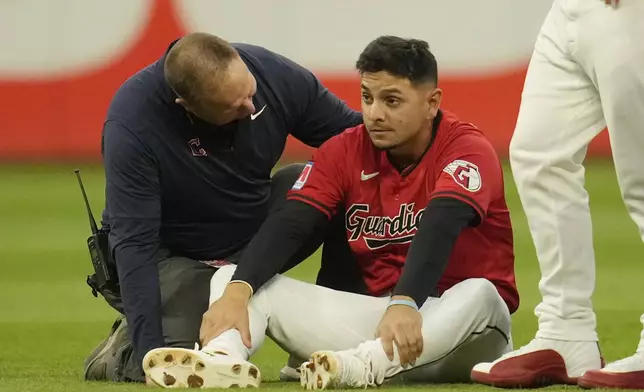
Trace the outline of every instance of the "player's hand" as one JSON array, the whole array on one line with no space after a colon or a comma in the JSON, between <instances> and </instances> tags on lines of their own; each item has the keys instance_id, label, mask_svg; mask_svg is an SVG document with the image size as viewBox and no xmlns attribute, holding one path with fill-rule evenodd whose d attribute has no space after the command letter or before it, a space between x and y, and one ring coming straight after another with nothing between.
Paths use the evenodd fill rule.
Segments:
<instances>
[{"instance_id":1,"label":"player's hand","mask_svg":"<svg viewBox=\"0 0 644 392\"><path fill-rule=\"evenodd\" d=\"M620 0L604 0L604 1L606 5L610 5L616 8L619 4Z\"/></svg>"},{"instance_id":2,"label":"player's hand","mask_svg":"<svg viewBox=\"0 0 644 392\"><path fill-rule=\"evenodd\" d=\"M250 289L244 283L231 283L226 288L221 298L211 304L208 310L204 313L200 330L200 340L203 347L222 333L231 329L235 329L239 330L243 342L246 347L251 348L251 340L249 327L248 304L251 293Z\"/></svg>"},{"instance_id":3,"label":"player's hand","mask_svg":"<svg viewBox=\"0 0 644 392\"><path fill-rule=\"evenodd\" d=\"M414 364L416 359L420 356L423 348L423 341L421 329L422 325L422 317L420 313L412 307L405 305L391 305L385 313L376 331L376 338L380 338L384 349L390 361L394 359L394 350L393 343L395 343L399 353L401 365ZM407 297L399 297L397 296L392 299L412 299Z\"/></svg>"}]
</instances>

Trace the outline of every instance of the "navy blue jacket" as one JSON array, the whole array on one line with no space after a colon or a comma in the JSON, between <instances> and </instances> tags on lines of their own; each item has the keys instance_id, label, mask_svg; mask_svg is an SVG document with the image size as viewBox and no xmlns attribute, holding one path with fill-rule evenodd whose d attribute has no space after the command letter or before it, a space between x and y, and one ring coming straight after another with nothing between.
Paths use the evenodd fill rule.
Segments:
<instances>
[{"instance_id":1,"label":"navy blue jacket","mask_svg":"<svg viewBox=\"0 0 644 392\"><path fill-rule=\"evenodd\" d=\"M320 84L312 73L290 60L261 47L244 44L233 44L257 81L257 92L252 101L260 115L253 119L249 117L223 126L214 126L188 114L183 107L174 102L176 97L165 81L163 69L164 57L133 75L119 88L112 100L104 125L102 147L106 178L106 208L103 213L103 224L110 228L110 248L117 264L124 306L137 359L141 360L147 351L164 345L161 318L160 292L157 266L159 249L164 248L173 254L200 260L222 259L242 249L257 231L267 216L271 171L280 158L289 134L310 146L317 147L331 137L362 122L361 114L352 110Z\"/></svg>"}]
</instances>

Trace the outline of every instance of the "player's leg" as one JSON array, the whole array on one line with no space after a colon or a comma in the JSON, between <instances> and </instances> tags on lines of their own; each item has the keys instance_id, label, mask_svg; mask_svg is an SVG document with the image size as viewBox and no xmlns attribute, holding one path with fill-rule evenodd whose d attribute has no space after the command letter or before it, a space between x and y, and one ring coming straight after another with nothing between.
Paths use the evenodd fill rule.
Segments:
<instances>
[{"instance_id":1,"label":"player's leg","mask_svg":"<svg viewBox=\"0 0 644 392\"><path fill-rule=\"evenodd\" d=\"M200 387L207 388L248 387L258 387L261 381L260 370L246 360L261 346L264 340L267 320L265 314L255 312L254 308L250 305L249 314L253 349L249 349L244 346L237 330L229 330L216 339L219 344L208 344L199 350L199 329L201 325L201 315L200 315L195 337L190 346L170 346L152 350L145 356L143 363L145 374L148 380L157 385L166 388ZM206 302L201 314L206 311L207 307L221 296L235 269L235 265L228 265L218 268L208 283L208 290L200 296L199 301Z\"/></svg>"},{"instance_id":2,"label":"player's leg","mask_svg":"<svg viewBox=\"0 0 644 392\"><path fill-rule=\"evenodd\" d=\"M254 327L253 317L268 319L268 335L286 351L299 358L307 358L314 352L322 350L340 351L355 348L365 342L380 342L373 339L373 335L386 309L388 298L378 298L333 290L278 275L261 289L251 301L251 333L254 345L261 328ZM430 298L422 310L424 317L423 335L429 338L423 357L417 362L418 370L408 374L406 380L430 382L443 382L468 379L471 368L477 362L495 359L507 351L510 325L510 317L505 304L492 284L480 279L473 279L455 286L440 298ZM238 332L232 331L225 342L213 343L213 347L236 352L231 346L243 348ZM398 374L399 366L393 364L386 376L393 377ZM306 309L306 312L293 312L293 304L298 309ZM454 325L461 326L461 330L455 330ZM252 355L252 350L245 355Z\"/></svg>"},{"instance_id":3,"label":"player's leg","mask_svg":"<svg viewBox=\"0 0 644 392\"><path fill-rule=\"evenodd\" d=\"M371 347L381 347L375 352L385 355L378 340L373 340L373 335L386 309L388 298L378 298L338 291L277 275L259 290L250 301L249 320L253 346L250 350L244 346L238 330L231 330L223 333L193 355L207 365L200 377L211 385L219 385L222 374L232 377L226 364L238 365L242 370L234 381L239 384L249 385L247 370L254 369L247 361L262 344L266 333L286 351L295 357L306 358L314 352L321 350L343 350L358 347L365 342L371 342ZM444 294L440 299L430 298L421 311L430 315L424 321L423 335L429 338L422 358L416 363L420 366L434 362L447 356L472 336L491 329L502 332L501 337L509 335L510 320L507 308L494 287L487 281L474 279L458 285ZM473 350L478 355L470 359L470 365L478 361L496 358L506 350L507 338L497 338L482 340L495 345L485 350ZM234 271L234 266L221 267L212 280L210 302L219 298ZM394 363L388 367L385 377L394 376L402 369ZM230 360L224 363L216 353L226 353ZM433 373L430 369L425 375L437 374L435 366ZM465 375L470 369L462 369ZM454 325L461 327L455 331Z\"/></svg>"},{"instance_id":4,"label":"player's leg","mask_svg":"<svg viewBox=\"0 0 644 392\"><path fill-rule=\"evenodd\" d=\"M644 5L639 2L624 2L619 8L610 12L598 13L595 21L589 19L588 26L602 24L602 30L598 33L612 38L608 41L596 39L595 34L588 33L583 43L593 49L581 52L588 56L584 59L599 90L610 137L617 177L624 202L631 217L638 227L644 241L644 163L644 46L639 43L644 34ZM644 330L638 347L634 355L606 365L603 369L586 373L579 381L580 385L588 387L615 388L633 388L644 389Z\"/></svg>"},{"instance_id":5,"label":"player's leg","mask_svg":"<svg viewBox=\"0 0 644 392\"><path fill-rule=\"evenodd\" d=\"M188 385L188 378L195 375L206 385L221 387L232 385L258 385L260 380L259 370L247 361L262 344L268 331L268 335L295 358L307 358L312 352L324 348L336 348L341 349L355 347L361 342L371 339L385 309L388 299L351 294L299 281L279 275L265 284L252 298L249 305L249 324L251 335L252 349L245 347L237 330L226 331L208 343L200 350L180 350L165 348L155 350L148 356L158 358L153 367L146 369L146 374L158 384L164 386L164 375L170 374L175 385ZM236 267L232 265L220 268L212 278L210 300L211 304L221 296ZM161 360L168 356L181 358L190 357L190 363L186 365L171 361L167 365ZM197 362L206 365L198 371L194 366ZM301 311L307 309L314 309L305 314ZM157 366L157 362L162 362L162 367ZM321 335L314 331L325 331ZM238 371L231 373L234 366Z\"/></svg>"},{"instance_id":6,"label":"player's leg","mask_svg":"<svg viewBox=\"0 0 644 392\"><path fill-rule=\"evenodd\" d=\"M266 328L266 333L282 348L292 356L292 366L297 366L296 358L308 358L312 353L323 349L332 350L345 350L357 347L362 343L373 339L373 335L386 309L388 297L379 298L339 291L281 276L276 276L254 295L249 308L249 318L253 347L249 350L244 347L237 330L228 331L202 349L213 352L224 351L245 359L250 358L264 339L262 333ZM444 366L431 364L428 368L409 375L408 380L436 381L439 374L444 378L455 371ZM468 376L472 364L478 361L495 358L503 353L508 342L504 342L499 350L493 350L494 354L489 356L490 351L480 350L473 351L478 355L469 358L471 363L468 369L457 363L463 360L463 356L457 357L455 361L447 361L461 368L460 376ZM211 301L215 301L227 281L219 271L213 281ZM488 339L485 332L479 342L474 342L479 349L493 341L497 343L501 340L498 336ZM227 274L232 277L232 270L224 266ZM463 314L471 314L467 309ZM438 299L432 298L427 303ZM294 375L299 379L299 372Z\"/></svg>"},{"instance_id":7,"label":"player's leg","mask_svg":"<svg viewBox=\"0 0 644 392\"><path fill-rule=\"evenodd\" d=\"M487 329L479 334L472 334L460 345L442 359L405 371L386 381L386 385L393 385L415 383L470 383L472 367L483 361L493 361L514 348L511 336L507 336L495 329Z\"/></svg>"},{"instance_id":8,"label":"player's leg","mask_svg":"<svg viewBox=\"0 0 644 392\"><path fill-rule=\"evenodd\" d=\"M325 350L314 353L309 361L302 366L301 383L308 389L316 389L375 386L410 369L415 369L408 379L425 382L444 382L469 380L469 372L474 364L483 360L492 360L501 356L508 349L511 321L507 306L492 283L484 279L469 279L454 286L439 298L430 298L420 310L423 317L422 333L424 340L423 351L412 367L405 369L401 366L396 349L393 362L387 359L380 339L369 339L360 343L357 347L346 350L336 351L330 347L338 347L330 341ZM345 322L361 323L353 317ZM378 321L372 320L376 324L370 325L370 329L376 327ZM460 350L462 355L451 356ZM327 334L322 329L320 335Z\"/></svg>"},{"instance_id":9,"label":"player's leg","mask_svg":"<svg viewBox=\"0 0 644 392\"><path fill-rule=\"evenodd\" d=\"M475 381L508 387L531 387L543 384L573 383L587 370L601 368L601 359L597 344L596 321L591 301L595 283L595 265L588 195L584 187L584 171L583 162L589 142L605 127L599 95L592 81L571 54L580 50L578 39L581 15L574 19L570 9L573 3L555 1L539 33L526 77L517 124L510 146L510 155L513 174L535 246L542 276L539 285L543 301L534 309L540 323L536 338L527 345L492 363L482 363L474 368L472 376ZM603 7L602 2L591 2ZM600 29L601 23L594 27Z\"/></svg>"},{"instance_id":10,"label":"player's leg","mask_svg":"<svg viewBox=\"0 0 644 392\"><path fill-rule=\"evenodd\" d=\"M380 298L343 292L304 282L281 275L277 275L264 285L251 299L249 306L249 325L251 334L252 348L245 347L237 330L226 331L201 349L212 352L223 351L241 359L248 359L260 348L267 334L287 352L299 358L308 358L311 353L326 347L340 347L347 348L357 346L360 342L372 338L388 302L388 298ZM221 267L212 279L210 301L213 302L221 296L236 267L232 266ZM319 334L314 331L324 331Z\"/></svg>"},{"instance_id":11,"label":"player's leg","mask_svg":"<svg viewBox=\"0 0 644 392\"><path fill-rule=\"evenodd\" d=\"M252 298L249 305L249 325L251 334L252 348L248 349L242 342L239 330L226 331L200 349L186 350L163 348L154 350L145 357L144 366L151 362L145 369L147 376L157 384L166 387L175 387L197 383L214 387L227 387L232 385L257 386L260 381L260 371L247 360L262 346L268 328L273 339L295 358L307 358L313 351L334 344L344 348L353 347L372 336L387 303L387 299L353 295L277 275L259 290ZM220 298L235 269L234 265L220 267L211 280L210 293L210 304ZM303 317L298 311L312 305L316 311ZM352 320L354 325L336 324L333 319ZM321 336L311 333L317 328L328 332ZM171 361L164 361L167 356Z\"/></svg>"}]
</instances>

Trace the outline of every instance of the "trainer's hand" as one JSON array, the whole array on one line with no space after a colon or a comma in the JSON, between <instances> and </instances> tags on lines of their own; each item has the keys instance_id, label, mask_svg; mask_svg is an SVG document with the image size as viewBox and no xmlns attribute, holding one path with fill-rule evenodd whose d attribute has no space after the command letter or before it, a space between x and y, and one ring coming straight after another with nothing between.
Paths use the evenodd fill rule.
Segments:
<instances>
[{"instance_id":1,"label":"trainer's hand","mask_svg":"<svg viewBox=\"0 0 644 392\"><path fill-rule=\"evenodd\" d=\"M386 311L376 331L376 338L380 337L384 349L390 361L394 359L394 350L393 343L395 342L399 353L401 365L414 364L416 359L420 356L423 348L423 341L421 329L422 325L422 317L420 313L412 307L405 305L392 305ZM394 296L393 299L406 299L411 300L411 298L402 296Z\"/></svg>"},{"instance_id":2,"label":"trainer's hand","mask_svg":"<svg viewBox=\"0 0 644 392\"><path fill-rule=\"evenodd\" d=\"M249 287L242 283L231 283L226 288L221 298L211 304L208 310L204 313L200 330L200 340L203 347L226 330L237 329L241 333L242 340L246 347L251 348L251 340L249 328L248 303L251 295L251 291Z\"/></svg>"}]
</instances>

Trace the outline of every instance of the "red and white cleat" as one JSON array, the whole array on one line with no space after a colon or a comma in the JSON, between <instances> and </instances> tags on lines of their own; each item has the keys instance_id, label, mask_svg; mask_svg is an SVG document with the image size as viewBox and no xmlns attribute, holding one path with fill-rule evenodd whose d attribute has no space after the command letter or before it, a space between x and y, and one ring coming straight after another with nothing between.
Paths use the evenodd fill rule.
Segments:
<instances>
[{"instance_id":1,"label":"red and white cleat","mask_svg":"<svg viewBox=\"0 0 644 392\"><path fill-rule=\"evenodd\" d=\"M640 389L644 390L644 352L638 352L632 356L610 363L600 370L591 370L586 372L578 381L578 385L584 388L607 388L630 389Z\"/></svg>"},{"instance_id":2,"label":"red and white cleat","mask_svg":"<svg viewBox=\"0 0 644 392\"><path fill-rule=\"evenodd\" d=\"M588 370L601 369L602 361L597 342L570 342L536 338L526 345L517 350L508 353L491 363L480 363L474 366L471 373L472 380L479 383L502 388L535 388L552 385L565 384L574 385L578 383L578 378Z\"/></svg>"}]
</instances>

